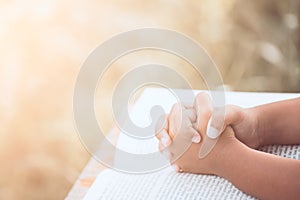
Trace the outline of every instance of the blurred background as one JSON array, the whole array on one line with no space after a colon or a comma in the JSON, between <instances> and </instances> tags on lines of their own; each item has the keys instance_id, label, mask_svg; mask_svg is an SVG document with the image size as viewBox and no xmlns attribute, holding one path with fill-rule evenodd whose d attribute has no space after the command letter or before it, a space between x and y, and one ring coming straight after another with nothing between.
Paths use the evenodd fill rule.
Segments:
<instances>
[{"instance_id":1,"label":"blurred background","mask_svg":"<svg viewBox=\"0 0 300 200\"><path fill-rule=\"evenodd\" d=\"M72 106L73 89L80 67L91 51L104 41L116 34L133 29L145 27L154 27L172 29L190 36L205 48L218 66L227 88L236 91L295 92L300 92L300 30L299 26L300 0L258 0L254 1L242 0L189 0L185 1L173 0L136 1L132 0L89 1L27 0L0 0L0 153L0 199L63 199L66 195L90 157L78 139L73 123ZM112 87L119 78L136 64L146 60L155 60L168 63L187 77L194 89L206 88L202 81L189 66L181 60L166 53L150 52L137 52L114 63L111 69L104 77L105 87L99 92L96 109L101 113L98 117L104 131L109 131L112 121L105 110L110 101Z\"/></svg>"}]
</instances>

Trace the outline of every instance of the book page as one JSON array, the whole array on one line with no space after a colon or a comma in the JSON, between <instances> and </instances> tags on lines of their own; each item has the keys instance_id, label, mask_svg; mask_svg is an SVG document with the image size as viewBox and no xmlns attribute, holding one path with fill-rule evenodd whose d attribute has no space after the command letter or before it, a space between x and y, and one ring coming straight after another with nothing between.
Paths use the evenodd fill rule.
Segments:
<instances>
[{"instance_id":1,"label":"book page","mask_svg":"<svg viewBox=\"0 0 300 200\"><path fill-rule=\"evenodd\" d=\"M168 167L163 170L152 173L138 175L128 174L108 169L101 173L97 178L95 182L85 198L86 200L101 199L150 199L148 200L157 199L213 199L254 199L254 198L242 192L225 179L217 176L207 175L200 175L185 173L177 173L170 167ZM262 147L260 150L280 156L300 160L300 145L273 145L271 146ZM127 142L126 137L122 137L119 142ZM149 148L153 148L151 145Z\"/></svg>"},{"instance_id":2,"label":"book page","mask_svg":"<svg viewBox=\"0 0 300 200\"><path fill-rule=\"evenodd\" d=\"M259 150L276 155L288 158L300 160L300 145L268 145L270 146L265 146L260 148Z\"/></svg>"},{"instance_id":3,"label":"book page","mask_svg":"<svg viewBox=\"0 0 300 200\"><path fill-rule=\"evenodd\" d=\"M225 179L216 176L208 175L200 175L185 173L177 173L169 165L164 169L156 172L136 175L132 174L118 172L110 169L106 170L99 174L96 180L84 199L152 199L243 199L254 199L254 198L242 192ZM160 89L151 89L145 91L133 109L130 117L137 125L142 126L149 124L151 120L148 114L153 105L160 105L164 108L165 112L169 112L173 104L177 101L169 95L166 90ZM246 107L254 106L260 104L296 97L296 95L290 94L285 94L245 93L237 93L231 92L226 94L227 102ZM155 137L145 140L139 140L131 137L121 132L120 134L117 147L127 152L140 154L144 154L158 151L158 142ZM300 160L300 145L273 145L260 148L259 150L281 156ZM115 156L115 165L121 165L122 158L117 153Z\"/></svg>"},{"instance_id":4,"label":"book page","mask_svg":"<svg viewBox=\"0 0 300 200\"><path fill-rule=\"evenodd\" d=\"M202 200L211 199L255 199L239 190L226 180L216 176L206 175L198 175L186 173L178 173L169 168L166 169L158 172L148 174L136 175L122 173L109 169L102 172L97 178L89 192L84 199L86 200L107 199L114 199L118 200L127 199L143 199L147 200L160 199L204 199Z\"/></svg>"}]
</instances>

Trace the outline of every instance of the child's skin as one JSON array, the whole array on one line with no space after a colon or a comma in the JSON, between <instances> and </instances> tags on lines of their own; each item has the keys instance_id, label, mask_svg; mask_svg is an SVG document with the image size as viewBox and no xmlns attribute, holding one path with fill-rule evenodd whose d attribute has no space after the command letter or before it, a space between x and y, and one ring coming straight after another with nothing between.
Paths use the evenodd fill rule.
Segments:
<instances>
[{"instance_id":1,"label":"child's skin","mask_svg":"<svg viewBox=\"0 0 300 200\"><path fill-rule=\"evenodd\" d=\"M160 123L157 129L157 136L160 141L159 146L161 151L168 150L170 157L170 161L178 167L178 171L188 172L202 174L214 174L225 178L233 183L237 187L243 191L255 197L262 199L299 199L300 195L300 161L277 156L255 150L257 147L269 144L300 144L300 98L269 104L247 109L240 108L235 106L226 106L225 123L224 127L215 127L221 134L215 146L209 154L204 159L199 159L198 155L203 142L206 138L207 123L212 113L212 109L209 96L204 93L200 93L195 100L194 106L186 106L174 105L170 113L165 119L164 123ZM181 148L193 140L193 142L187 150L183 153ZM198 133L200 137L196 137Z\"/></svg>"}]
</instances>

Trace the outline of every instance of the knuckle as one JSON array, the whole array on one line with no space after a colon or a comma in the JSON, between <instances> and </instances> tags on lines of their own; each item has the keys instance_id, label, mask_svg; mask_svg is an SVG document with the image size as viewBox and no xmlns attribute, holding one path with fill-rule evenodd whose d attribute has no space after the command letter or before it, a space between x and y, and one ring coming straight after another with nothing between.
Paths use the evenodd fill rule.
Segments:
<instances>
[{"instance_id":1,"label":"knuckle","mask_svg":"<svg viewBox=\"0 0 300 200\"><path fill-rule=\"evenodd\" d=\"M197 116L195 110L193 110L189 109L189 110L184 111L184 115L185 114L187 119L190 119L188 120L194 122L196 120Z\"/></svg>"},{"instance_id":2,"label":"knuckle","mask_svg":"<svg viewBox=\"0 0 300 200\"><path fill-rule=\"evenodd\" d=\"M197 101L208 100L210 101L210 97L208 93L206 92L199 92L201 93L197 94L195 98Z\"/></svg>"},{"instance_id":3,"label":"knuckle","mask_svg":"<svg viewBox=\"0 0 300 200\"><path fill-rule=\"evenodd\" d=\"M177 102L177 104L176 102L173 106L174 109L179 109L181 106L181 104Z\"/></svg>"},{"instance_id":4,"label":"knuckle","mask_svg":"<svg viewBox=\"0 0 300 200\"><path fill-rule=\"evenodd\" d=\"M196 98L207 97L209 95L205 92L201 92L197 94Z\"/></svg>"},{"instance_id":5,"label":"knuckle","mask_svg":"<svg viewBox=\"0 0 300 200\"><path fill-rule=\"evenodd\" d=\"M242 114L241 109L241 108L235 105L226 105L226 115L231 114L233 114L239 118L240 118Z\"/></svg>"},{"instance_id":6,"label":"knuckle","mask_svg":"<svg viewBox=\"0 0 300 200\"><path fill-rule=\"evenodd\" d=\"M170 115L173 115L177 113L181 108L181 104L180 103L177 103L173 104L173 105L171 109Z\"/></svg>"}]
</instances>

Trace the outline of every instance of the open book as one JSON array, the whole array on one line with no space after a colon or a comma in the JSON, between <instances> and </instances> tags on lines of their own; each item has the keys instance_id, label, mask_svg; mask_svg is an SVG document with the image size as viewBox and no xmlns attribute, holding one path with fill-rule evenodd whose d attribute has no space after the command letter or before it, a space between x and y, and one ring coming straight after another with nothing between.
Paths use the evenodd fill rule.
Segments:
<instances>
[{"instance_id":1,"label":"open book","mask_svg":"<svg viewBox=\"0 0 300 200\"><path fill-rule=\"evenodd\" d=\"M118 172L111 169L107 169L100 173L84 199L150 199L148 200L157 199L255 199L239 190L228 181L217 176L207 175L198 175L186 173L176 173L171 166L156 172L136 175ZM131 119L136 123L141 126L149 123L150 117L147 115L153 105L161 105L168 113L176 99L167 90L161 89L146 89L135 105L131 113ZM298 97L300 95L290 94L241 93L230 92L226 94L226 102L230 104L234 104L245 107L249 107L290 98ZM118 142L117 147L127 152L134 153L147 153L157 151L158 145L158 141L154 138L147 140L138 140L121 133ZM274 145L261 148L260 150L282 156L300 160L300 145L293 145L288 146L282 145L278 146ZM119 154L115 154L115 164L118 165L121 159Z\"/></svg>"}]
</instances>

